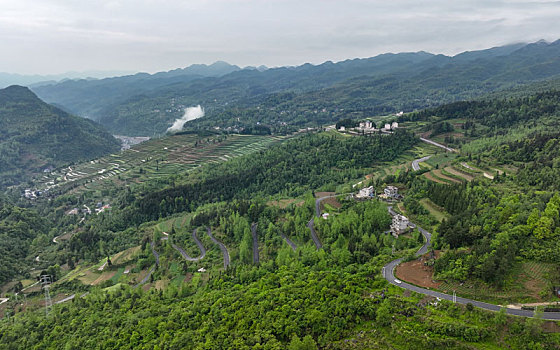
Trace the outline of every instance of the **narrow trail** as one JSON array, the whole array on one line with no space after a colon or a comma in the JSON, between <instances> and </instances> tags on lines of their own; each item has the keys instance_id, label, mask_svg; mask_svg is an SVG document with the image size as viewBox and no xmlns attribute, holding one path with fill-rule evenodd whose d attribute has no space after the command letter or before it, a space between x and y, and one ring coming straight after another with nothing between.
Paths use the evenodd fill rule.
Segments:
<instances>
[{"instance_id":1,"label":"narrow trail","mask_svg":"<svg viewBox=\"0 0 560 350\"><path fill-rule=\"evenodd\" d=\"M197 234L197 230L195 229L192 234L193 239L196 243L201 252L201 255L195 258L189 256L184 249L180 247L173 243L172 242L172 247L177 250L181 254L184 259L188 261L195 262L200 260L204 258L206 254L206 250L201 241L198 239Z\"/></svg>"},{"instance_id":2,"label":"narrow trail","mask_svg":"<svg viewBox=\"0 0 560 350\"><path fill-rule=\"evenodd\" d=\"M253 241L253 263L258 264L259 262L259 255L258 242L257 227L257 223L252 223L251 228L252 235Z\"/></svg>"},{"instance_id":3,"label":"narrow trail","mask_svg":"<svg viewBox=\"0 0 560 350\"><path fill-rule=\"evenodd\" d=\"M209 227L207 227L207 233L211 240L216 244L217 244L222 252L224 260L224 268L227 268L230 264L230 256L228 251L225 245L221 242L214 238Z\"/></svg>"}]
</instances>

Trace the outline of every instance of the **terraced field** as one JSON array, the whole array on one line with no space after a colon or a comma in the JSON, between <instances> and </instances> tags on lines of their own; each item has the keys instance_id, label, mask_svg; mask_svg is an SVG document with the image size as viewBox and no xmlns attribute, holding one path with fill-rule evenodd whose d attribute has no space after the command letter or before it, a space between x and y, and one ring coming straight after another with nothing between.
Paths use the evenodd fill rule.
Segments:
<instances>
[{"instance_id":1,"label":"terraced field","mask_svg":"<svg viewBox=\"0 0 560 350\"><path fill-rule=\"evenodd\" d=\"M177 135L158 139L150 140L127 150L98 159L43 174L40 178L36 179L37 189L46 190L59 194L65 193L71 190L78 193L88 190L103 190L111 182L118 187L126 184L141 183L148 179L166 178L173 174L185 173L206 163L217 163L226 161L233 158L268 148L273 144L281 142L287 137L279 136L232 135L219 135L208 137L200 137L196 135Z\"/></svg>"}]
</instances>

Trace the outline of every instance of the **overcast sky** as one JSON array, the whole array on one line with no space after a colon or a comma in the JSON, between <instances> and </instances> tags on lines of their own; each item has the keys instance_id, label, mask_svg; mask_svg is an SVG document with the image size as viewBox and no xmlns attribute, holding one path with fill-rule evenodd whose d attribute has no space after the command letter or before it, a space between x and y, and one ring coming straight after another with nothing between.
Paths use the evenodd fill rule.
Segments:
<instances>
[{"instance_id":1,"label":"overcast sky","mask_svg":"<svg viewBox=\"0 0 560 350\"><path fill-rule=\"evenodd\" d=\"M481 49L520 41L527 42L542 39L553 41L560 38L560 1L486 0L390 0L376 1L354 0L114 0L0 0L0 72L50 74L70 71L109 70L144 71L153 72L187 66L194 63L211 63L220 59L240 66L264 64L268 66L297 65L307 62L320 63L327 60L338 61L349 58L374 56L381 53L424 50L435 53L454 54L467 50Z\"/></svg>"}]
</instances>

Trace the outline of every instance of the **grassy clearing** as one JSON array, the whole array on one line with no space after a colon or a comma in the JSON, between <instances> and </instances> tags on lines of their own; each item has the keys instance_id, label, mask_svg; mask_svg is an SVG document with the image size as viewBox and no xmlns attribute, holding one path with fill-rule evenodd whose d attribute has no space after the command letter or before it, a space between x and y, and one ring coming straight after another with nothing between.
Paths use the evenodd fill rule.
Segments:
<instances>
[{"instance_id":1,"label":"grassy clearing","mask_svg":"<svg viewBox=\"0 0 560 350\"><path fill-rule=\"evenodd\" d=\"M440 222L444 219L448 218L449 214L445 211L445 209L440 207L434 203L428 198L424 198L419 201L425 209L426 209Z\"/></svg>"},{"instance_id":2,"label":"grassy clearing","mask_svg":"<svg viewBox=\"0 0 560 350\"><path fill-rule=\"evenodd\" d=\"M432 171L432 174L436 177L442 180L449 182L457 183L461 183L462 181L448 175L443 174L442 169L437 169Z\"/></svg>"},{"instance_id":3,"label":"grassy clearing","mask_svg":"<svg viewBox=\"0 0 560 350\"><path fill-rule=\"evenodd\" d=\"M438 289L445 292L452 293L454 289L458 295L476 300L495 303L503 305L551 301L558 301L548 290L549 289L547 277L555 265L551 264L530 261L528 262L519 262L511 271L507 279L504 287L500 289L480 281L475 281L469 280L462 283L451 281L445 281ZM548 292L543 294L543 291Z\"/></svg>"},{"instance_id":4,"label":"grassy clearing","mask_svg":"<svg viewBox=\"0 0 560 350\"><path fill-rule=\"evenodd\" d=\"M443 169L447 172L453 175L469 182L473 180L474 178L474 176L462 171L459 169L452 166L450 166Z\"/></svg>"}]
</instances>

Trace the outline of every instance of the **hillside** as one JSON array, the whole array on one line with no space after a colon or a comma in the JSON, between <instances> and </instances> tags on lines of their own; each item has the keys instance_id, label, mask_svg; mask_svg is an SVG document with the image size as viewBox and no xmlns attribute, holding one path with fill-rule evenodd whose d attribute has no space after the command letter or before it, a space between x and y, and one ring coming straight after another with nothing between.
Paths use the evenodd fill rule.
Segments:
<instances>
[{"instance_id":1,"label":"hillside","mask_svg":"<svg viewBox=\"0 0 560 350\"><path fill-rule=\"evenodd\" d=\"M241 69L237 66L228 64L224 62L216 62L210 65L197 64L184 68L154 74L142 73L131 75L94 80L88 79L69 80L62 82L31 87L34 92L46 102L60 105L75 114L96 120L103 116L102 109L127 100L135 96L144 94L174 84L185 83L207 77L219 77Z\"/></svg>"},{"instance_id":2,"label":"hillside","mask_svg":"<svg viewBox=\"0 0 560 350\"><path fill-rule=\"evenodd\" d=\"M71 115L42 101L27 88L18 86L12 86L0 91L0 148L0 186L5 186L20 182L24 179L23 175L40 172L49 167L56 167L60 165L77 161L91 159L112 152L118 151L120 143L99 125L91 121Z\"/></svg>"},{"instance_id":3,"label":"hillside","mask_svg":"<svg viewBox=\"0 0 560 350\"><path fill-rule=\"evenodd\" d=\"M276 132L283 132L287 125L292 130L302 126L332 123L348 115L363 117L401 111L410 111L463 99L471 99L492 92L556 77L560 74L560 40L552 43L519 44L465 53L452 57L421 52L413 53L385 54L370 58L349 60L335 63L329 61L319 65L306 64L295 67L284 67L265 70L239 70L222 76L202 77L163 77L155 84L132 80L124 95L119 87L129 78L117 78L93 82L76 82L40 87L35 91L50 102L59 104L80 115L96 119L114 133L142 136L164 133L173 121L183 115L185 107L201 104L205 109L207 116L186 125L196 128L230 127L237 130L253 127L257 122L268 125ZM110 99L100 98L99 91L113 92Z\"/></svg>"}]
</instances>

